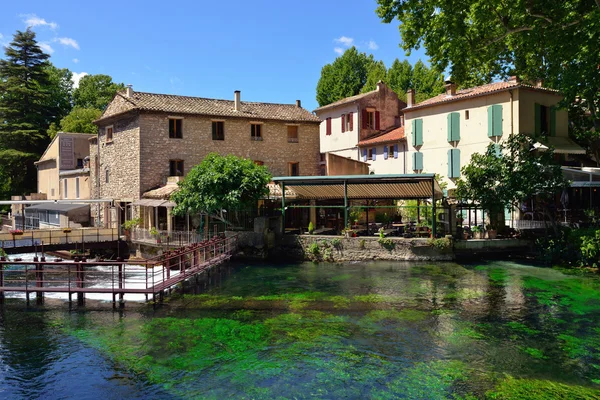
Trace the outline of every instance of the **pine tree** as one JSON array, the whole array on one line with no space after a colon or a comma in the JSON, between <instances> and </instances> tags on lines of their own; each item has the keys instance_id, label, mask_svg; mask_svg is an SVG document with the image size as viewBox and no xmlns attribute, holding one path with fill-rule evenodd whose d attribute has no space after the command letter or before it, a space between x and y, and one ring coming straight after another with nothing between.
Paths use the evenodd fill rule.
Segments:
<instances>
[{"instance_id":1,"label":"pine tree","mask_svg":"<svg viewBox=\"0 0 600 400\"><path fill-rule=\"evenodd\" d=\"M36 182L36 170L34 164L49 143L49 138L46 132L54 116L51 104L49 89L51 82L47 71L49 55L45 54L37 44L34 32L28 29L24 32L17 31L12 42L5 49L5 59L0 60L0 181L9 182L10 194L24 194L35 190ZM8 193L0 193L5 199Z\"/></svg>"}]
</instances>

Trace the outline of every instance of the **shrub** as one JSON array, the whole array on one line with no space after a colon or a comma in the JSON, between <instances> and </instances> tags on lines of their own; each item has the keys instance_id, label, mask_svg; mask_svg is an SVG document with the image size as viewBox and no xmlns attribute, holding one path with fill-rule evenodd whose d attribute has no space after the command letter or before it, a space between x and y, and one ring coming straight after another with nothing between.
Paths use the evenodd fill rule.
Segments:
<instances>
[{"instance_id":1,"label":"shrub","mask_svg":"<svg viewBox=\"0 0 600 400\"><path fill-rule=\"evenodd\" d=\"M141 219L139 218L136 218L126 221L121 225L123 229L128 230L132 230L130 229L134 228L138 227L141 222Z\"/></svg>"},{"instance_id":2,"label":"shrub","mask_svg":"<svg viewBox=\"0 0 600 400\"><path fill-rule=\"evenodd\" d=\"M360 249L364 249L365 247L365 239L360 239L359 243L359 247Z\"/></svg>"},{"instance_id":3,"label":"shrub","mask_svg":"<svg viewBox=\"0 0 600 400\"><path fill-rule=\"evenodd\" d=\"M318 243L314 242L308 246L307 250L309 254L310 255L316 258L317 257L318 257L320 253L320 249Z\"/></svg>"},{"instance_id":4,"label":"shrub","mask_svg":"<svg viewBox=\"0 0 600 400\"><path fill-rule=\"evenodd\" d=\"M314 226L312 222L313 221L309 222L308 228L308 232L309 234L313 234L314 230Z\"/></svg>"},{"instance_id":5,"label":"shrub","mask_svg":"<svg viewBox=\"0 0 600 400\"><path fill-rule=\"evenodd\" d=\"M449 249L451 245L451 241L447 238L443 238L435 239L437 238L432 238L428 240L428 244L433 247L439 250L445 250Z\"/></svg>"},{"instance_id":6,"label":"shrub","mask_svg":"<svg viewBox=\"0 0 600 400\"><path fill-rule=\"evenodd\" d=\"M392 239L388 238L384 238L380 237L378 240L378 243L384 248L391 251L392 250L395 248L395 243Z\"/></svg>"},{"instance_id":7,"label":"shrub","mask_svg":"<svg viewBox=\"0 0 600 400\"><path fill-rule=\"evenodd\" d=\"M341 247L341 239L337 238L335 238L331 240L331 245L335 248L339 250Z\"/></svg>"}]
</instances>

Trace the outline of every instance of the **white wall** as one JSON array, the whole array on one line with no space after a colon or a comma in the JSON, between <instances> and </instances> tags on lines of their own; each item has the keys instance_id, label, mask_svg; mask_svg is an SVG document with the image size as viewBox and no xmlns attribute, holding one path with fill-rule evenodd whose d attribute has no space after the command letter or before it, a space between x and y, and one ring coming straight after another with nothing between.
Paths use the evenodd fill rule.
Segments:
<instances>
[{"instance_id":1,"label":"white wall","mask_svg":"<svg viewBox=\"0 0 600 400\"><path fill-rule=\"evenodd\" d=\"M400 142L380 144L363 148L370 149L376 148L376 156L374 161L367 159L366 162L370 164L369 171L375 174L407 174L412 173L411 166L408 162L407 153L408 147L405 141ZM394 159L393 148L394 143L398 145L398 158ZM388 160L384 159L384 146L388 145ZM360 160L363 161L362 154L362 147L361 152Z\"/></svg>"},{"instance_id":2,"label":"white wall","mask_svg":"<svg viewBox=\"0 0 600 400\"><path fill-rule=\"evenodd\" d=\"M338 155L358 160L358 155L357 147L359 130L359 117L358 106L355 104L348 104L318 112L318 116L323 120L320 125L320 153L331 152ZM341 115L353 113L353 131L346 131L342 133L341 128ZM327 118L331 118L331 135L327 135Z\"/></svg>"}]
</instances>

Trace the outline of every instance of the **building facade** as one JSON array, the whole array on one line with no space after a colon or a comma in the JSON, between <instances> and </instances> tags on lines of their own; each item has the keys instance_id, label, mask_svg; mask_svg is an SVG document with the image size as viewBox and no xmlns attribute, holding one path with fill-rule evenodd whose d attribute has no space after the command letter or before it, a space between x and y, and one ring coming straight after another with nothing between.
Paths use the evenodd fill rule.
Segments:
<instances>
[{"instance_id":1,"label":"building facade","mask_svg":"<svg viewBox=\"0 0 600 400\"><path fill-rule=\"evenodd\" d=\"M319 134L322 153L329 153L369 163L371 167L370 171L378 174L387 173L404 173L404 153L406 148L404 144L403 115L403 110L406 104L398 98L397 94L380 81L377 85L377 89L373 91L346 98L319 108L314 111L322 120ZM384 153L386 149L391 157L386 157Z\"/></svg>"},{"instance_id":2,"label":"building facade","mask_svg":"<svg viewBox=\"0 0 600 400\"><path fill-rule=\"evenodd\" d=\"M456 187L456 181L461 175L461 168L468 164L473 153L484 153L490 143L500 143L512 134L521 133L547 135L546 145L552 145L563 160L570 154L585 154L584 150L568 138L568 120L567 111L556 107L563 97L557 91L539 86L524 84L514 77L507 81L457 91L455 83L447 82L445 93L417 104L414 103L415 91L409 89L407 98L408 104L404 111L406 122L409 172L420 173L435 173L444 177L450 191Z\"/></svg>"},{"instance_id":3,"label":"building facade","mask_svg":"<svg viewBox=\"0 0 600 400\"><path fill-rule=\"evenodd\" d=\"M169 177L184 176L210 152L248 158L267 167L274 176L301 175L317 175L319 171L319 118L302 108L299 100L294 104L283 104L243 102L239 91L234 92L234 101L136 92L130 87L124 92L116 95L96 124L99 129L97 137L90 143L90 152L93 186L92 190L95 198L112 198L120 207L120 221L147 211L134 208L129 211L123 211L129 205L144 205L142 200L145 193L163 188L164 204L169 214L173 204L166 201L170 195L166 189L176 189L177 185L168 185ZM155 210L152 224L157 225L160 218L170 220L170 216L160 217ZM158 210L162 215L166 210Z\"/></svg>"}]
</instances>

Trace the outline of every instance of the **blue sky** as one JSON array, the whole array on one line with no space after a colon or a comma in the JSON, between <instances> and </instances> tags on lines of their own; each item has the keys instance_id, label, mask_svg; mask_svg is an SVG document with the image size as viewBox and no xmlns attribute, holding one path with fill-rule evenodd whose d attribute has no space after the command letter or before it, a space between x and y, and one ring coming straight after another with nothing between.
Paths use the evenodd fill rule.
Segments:
<instances>
[{"instance_id":1,"label":"blue sky","mask_svg":"<svg viewBox=\"0 0 600 400\"><path fill-rule=\"evenodd\" d=\"M78 74L109 74L115 81L133 85L134 90L215 98L232 99L234 90L241 90L242 100L284 103L292 103L298 98L308 110L316 109L315 90L321 68L335 59L339 52L353 45L390 65L395 58L407 58L399 43L398 21L385 25L375 14L376 0L349 1L309 0L298 2L257 0L253 1L151 1L109 0L88 5L80 1L30 1L6 1L0 15L0 43L7 44L15 32L32 25L38 40L51 54L51 60L57 67L65 67ZM427 62L424 52L420 50L407 57L412 64L420 58Z\"/></svg>"}]
</instances>

